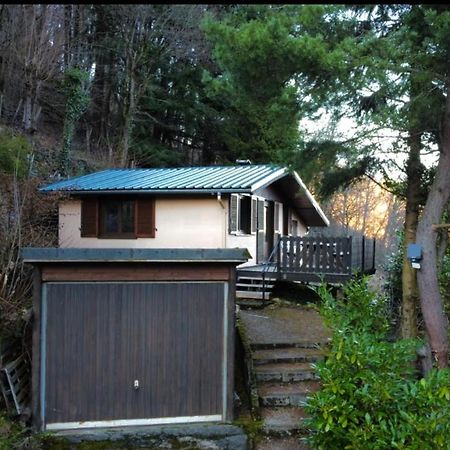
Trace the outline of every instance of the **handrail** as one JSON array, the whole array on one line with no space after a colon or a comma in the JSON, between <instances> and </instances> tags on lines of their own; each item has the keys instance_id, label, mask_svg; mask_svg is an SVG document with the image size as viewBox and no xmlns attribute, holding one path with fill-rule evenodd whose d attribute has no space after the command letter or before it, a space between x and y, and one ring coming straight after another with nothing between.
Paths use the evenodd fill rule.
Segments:
<instances>
[{"instance_id":1,"label":"handrail","mask_svg":"<svg viewBox=\"0 0 450 450\"><path fill-rule=\"evenodd\" d=\"M262 297L263 303L265 300L265 288L266 284L265 282L266 274L269 270L270 264L275 254L278 253L278 263L279 261L279 255L281 240L281 236L279 236L276 244L273 248L270 254L268 259L263 263L262 274Z\"/></svg>"}]
</instances>

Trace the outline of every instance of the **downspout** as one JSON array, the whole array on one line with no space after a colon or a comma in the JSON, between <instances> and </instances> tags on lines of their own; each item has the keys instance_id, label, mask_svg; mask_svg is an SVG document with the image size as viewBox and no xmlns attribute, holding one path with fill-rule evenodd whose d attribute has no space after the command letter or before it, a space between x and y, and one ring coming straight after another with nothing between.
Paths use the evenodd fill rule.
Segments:
<instances>
[{"instance_id":1,"label":"downspout","mask_svg":"<svg viewBox=\"0 0 450 450\"><path fill-rule=\"evenodd\" d=\"M226 243L227 223L227 215L226 208L222 200L221 193L222 192L217 192L217 200L222 208L224 212L224 221L222 221L222 231L223 229L222 238L222 247L226 249Z\"/></svg>"}]
</instances>

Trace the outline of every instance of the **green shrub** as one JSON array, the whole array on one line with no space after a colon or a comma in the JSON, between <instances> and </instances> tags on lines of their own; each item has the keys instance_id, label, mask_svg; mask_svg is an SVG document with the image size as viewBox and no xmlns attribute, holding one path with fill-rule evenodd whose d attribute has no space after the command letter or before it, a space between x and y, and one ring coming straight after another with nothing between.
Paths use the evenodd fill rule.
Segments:
<instances>
[{"instance_id":1,"label":"green shrub","mask_svg":"<svg viewBox=\"0 0 450 450\"><path fill-rule=\"evenodd\" d=\"M401 312L402 296L402 282L403 260L405 251L404 244L404 230L402 229L396 232L397 243L396 248L391 254L387 255L383 268L386 275L385 281L383 285L383 289L388 298L391 320L391 331L393 335L399 335L400 331Z\"/></svg>"},{"instance_id":2,"label":"green shrub","mask_svg":"<svg viewBox=\"0 0 450 450\"><path fill-rule=\"evenodd\" d=\"M365 280L354 280L345 287L343 300L337 300L324 288L319 289L322 300L321 313L332 331L332 340L326 360L317 365L317 372L322 382L322 389L310 399L306 408L311 418L309 423L313 431L311 441L315 448L324 449L449 449L448 438L450 434L450 375L447 370L433 371L424 379L419 379L414 369L415 354L418 342L403 340L392 342L387 341L389 325L384 300L367 289Z\"/></svg>"},{"instance_id":3,"label":"green shrub","mask_svg":"<svg viewBox=\"0 0 450 450\"><path fill-rule=\"evenodd\" d=\"M15 135L11 132L3 128L0 128L0 173L12 174L17 173L18 177L20 178L26 175L28 164L28 156L32 153L31 145L25 136L21 135Z\"/></svg>"},{"instance_id":4,"label":"green shrub","mask_svg":"<svg viewBox=\"0 0 450 450\"><path fill-rule=\"evenodd\" d=\"M8 418L3 411L0 414L0 450L40 450L40 446L30 437L30 430L22 426L18 423Z\"/></svg>"}]
</instances>

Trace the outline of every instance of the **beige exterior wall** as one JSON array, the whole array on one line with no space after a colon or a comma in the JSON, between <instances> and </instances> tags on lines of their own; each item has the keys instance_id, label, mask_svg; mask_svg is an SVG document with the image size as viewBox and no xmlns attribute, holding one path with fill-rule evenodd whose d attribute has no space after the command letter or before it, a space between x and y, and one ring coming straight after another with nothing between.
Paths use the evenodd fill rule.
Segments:
<instances>
[{"instance_id":1,"label":"beige exterior wall","mask_svg":"<svg viewBox=\"0 0 450 450\"><path fill-rule=\"evenodd\" d=\"M222 248L226 246L227 221L225 220L226 210L215 197L204 199L190 199L186 198L168 199L156 199L155 206L155 223L156 229L155 238L121 239L82 238L80 234L81 220L81 200L72 200L61 203L59 209L59 247L95 248Z\"/></svg>"},{"instance_id":2,"label":"beige exterior wall","mask_svg":"<svg viewBox=\"0 0 450 450\"><path fill-rule=\"evenodd\" d=\"M191 199L181 197L177 198L157 198L155 204L155 221L156 229L155 238L119 239L82 238L80 234L81 222L81 200L70 200L61 203L59 209L59 247L89 248L247 248L252 258L245 265L255 264L257 251L256 244L256 234L232 234L228 233L229 213L229 205L228 196L219 200L215 197ZM298 227L299 235L304 235L307 231L306 226L293 212L292 219L298 220ZM283 205L280 207L280 230L282 230L282 211Z\"/></svg>"}]
</instances>

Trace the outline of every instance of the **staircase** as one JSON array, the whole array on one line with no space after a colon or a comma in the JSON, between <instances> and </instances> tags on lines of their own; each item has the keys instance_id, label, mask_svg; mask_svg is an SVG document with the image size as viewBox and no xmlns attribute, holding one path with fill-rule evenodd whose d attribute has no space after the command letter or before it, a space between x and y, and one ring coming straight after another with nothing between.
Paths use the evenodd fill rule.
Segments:
<instances>
[{"instance_id":1,"label":"staircase","mask_svg":"<svg viewBox=\"0 0 450 450\"><path fill-rule=\"evenodd\" d=\"M272 448L277 448L275 444L285 442L287 436L300 434L306 431L304 423L306 416L303 406L309 395L320 389L320 384L314 372L312 364L322 359L321 349L311 347L301 344L266 344L253 346L252 357L261 417L263 421L263 429L266 435L266 441L270 440ZM299 441L293 449L303 448Z\"/></svg>"},{"instance_id":2,"label":"staircase","mask_svg":"<svg viewBox=\"0 0 450 450\"><path fill-rule=\"evenodd\" d=\"M239 270L237 273L236 294L236 299L244 299L267 300L269 299L276 279L267 274L266 275L264 284L262 277L262 273L258 272L254 272L254 274L241 274ZM264 290L264 296L263 293L263 288Z\"/></svg>"},{"instance_id":3,"label":"staircase","mask_svg":"<svg viewBox=\"0 0 450 450\"><path fill-rule=\"evenodd\" d=\"M314 370L314 363L323 359L323 349L329 341L330 333L316 310L305 306L293 306L285 303L276 304L256 310L242 308L239 312L240 332L243 337L252 408L262 422L262 434L255 446L255 450L310 450L305 441L308 431L305 421L306 417L304 405L310 395L320 389L320 382Z\"/></svg>"}]
</instances>

